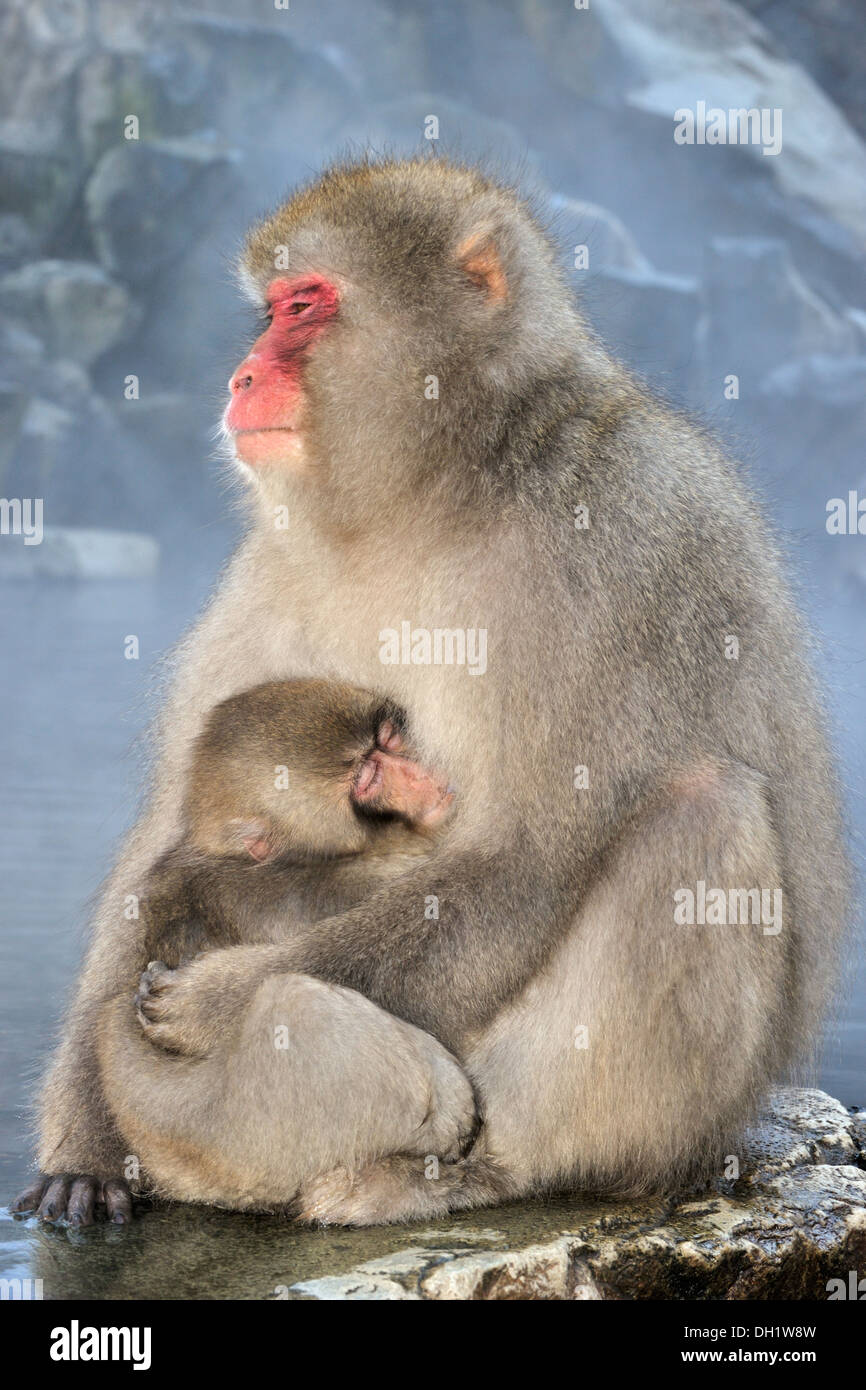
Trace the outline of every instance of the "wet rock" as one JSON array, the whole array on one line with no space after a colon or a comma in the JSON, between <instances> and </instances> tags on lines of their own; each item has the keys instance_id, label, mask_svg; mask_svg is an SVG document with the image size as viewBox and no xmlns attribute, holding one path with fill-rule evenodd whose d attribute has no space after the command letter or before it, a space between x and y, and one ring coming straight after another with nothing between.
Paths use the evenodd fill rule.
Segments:
<instances>
[{"instance_id":1,"label":"wet rock","mask_svg":"<svg viewBox=\"0 0 866 1390\"><path fill-rule=\"evenodd\" d=\"M4 205L24 220L32 237L31 248L38 252L60 229L69 215L78 191L80 168L75 149L62 141L47 124L12 119L0 121L0 187L3 191Z\"/></svg>"},{"instance_id":2,"label":"wet rock","mask_svg":"<svg viewBox=\"0 0 866 1390\"><path fill-rule=\"evenodd\" d=\"M790 361L783 361L761 378L758 389L747 401L751 431L762 447L761 464L777 498L777 512L785 525L816 534L831 546L827 559L845 566L859 554L859 547L826 535L827 503L830 497L844 495L859 483L863 474L863 440L866 433L866 354L850 355L813 354Z\"/></svg>"},{"instance_id":3,"label":"wet rock","mask_svg":"<svg viewBox=\"0 0 866 1390\"><path fill-rule=\"evenodd\" d=\"M102 50L91 55L83 62L77 75L76 94L76 117L80 144L88 163L92 165L105 152L125 139L125 122L130 115L138 119L139 139L152 140L190 135L211 125L213 93L206 88L205 75L191 53L179 42L163 37L145 53L119 53Z\"/></svg>"},{"instance_id":4,"label":"wet rock","mask_svg":"<svg viewBox=\"0 0 866 1390\"><path fill-rule=\"evenodd\" d=\"M650 268L645 270L605 269L584 283L577 278L577 288L585 311L608 347L635 370L665 390L670 389L672 376L684 394L688 388L695 357L695 336L699 314L698 282L690 277L668 275Z\"/></svg>"},{"instance_id":5,"label":"wet rock","mask_svg":"<svg viewBox=\"0 0 866 1390\"><path fill-rule=\"evenodd\" d=\"M234 155L214 142L198 138L157 141L125 141L104 154L87 184L85 198L89 226L100 259L110 272L136 284L184 254L190 244L205 236L219 208L230 198L234 184Z\"/></svg>"},{"instance_id":6,"label":"wet rock","mask_svg":"<svg viewBox=\"0 0 866 1390\"><path fill-rule=\"evenodd\" d=\"M186 55L187 71L197 73L202 95L208 99L215 127L231 142L248 146L251 152L259 149L277 150L282 160L290 153L295 160L320 162L322 143L357 110L357 96L345 71L321 45L300 45L286 26L257 24L231 17L192 14L190 9L177 18L172 31ZM213 102L213 93L219 93L218 103Z\"/></svg>"},{"instance_id":7,"label":"wet rock","mask_svg":"<svg viewBox=\"0 0 866 1390\"><path fill-rule=\"evenodd\" d=\"M818 1090L790 1088L777 1092L772 1108L763 1119L746 1133L741 1164L751 1184L767 1181L802 1165L847 1165L856 1162L857 1148L851 1114L840 1102Z\"/></svg>"},{"instance_id":8,"label":"wet rock","mask_svg":"<svg viewBox=\"0 0 866 1390\"><path fill-rule=\"evenodd\" d=\"M707 249L698 340L704 373L718 381L728 372L739 376L741 393L754 392L767 373L792 358L814 354L855 354L860 346L860 333L851 319L834 311L806 282L797 269L784 242L760 238L716 238Z\"/></svg>"},{"instance_id":9,"label":"wet rock","mask_svg":"<svg viewBox=\"0 0 866 1390\"><path fill-rule=\"evenodd\" d=\"M394 1250L341 1272L301 1281L291 1288L292 1297L333 1300L390 1299L578 1301L633 1299L825 1299L829 1279L844 1277L866 1261L866 1171L857 1165L860 1119L822 1091L780 1089L742 1147L740 1178L716 1180L707 1190L676 1197L620 1202L567 1198L508 1206L478 1213L477 1224L465 1214L440 1230L412 1230L410 1247L400 1249L401 1231L394 1229Z\"/></svg>"},{"instance_id":10,"label":"wet rock","mask_svg":"<svg viewBox=\"0 0 866 1390\"><path fill-rule=\"evenodd\" d=\"M44 260L30 263L0 279L0 309L18 319L44 342L48 354L88 365L114 344L135 325L140 313L125 288L114 280L99 266L83 261Z\"/></svg>"},{"instance_id":11,"label":"wet rock","mask_svg":"<svg viewBox=\"0 0 866 1390\"><path fill-rule=\"evenodd\" d=\"M12 270L27 259L33 248L33 234L25 218L15 213L1 213L0 218L0 271Z\"/></svg>"},{"instance_id":12,"label":"wet rock","mask_svg":"<svg viewBox=\"0 0 866 1390\"><path fill-rule=\"evenodd\" d=\"M465 103L439 92L421 91L411 97L370 105L361 119L343 127L336 135L337 144L349 141L371 146L375 150L391 149L402 155L438 152L468 162L478 161L493 173L500 172L506 179L514 177L516 170L526 172L534 169L534 156L523 133L505 121L488 117ZM439 123L437 128L430 124L431 116ZM434 138L427 137L428 130L437 132ZM542 185L536 172L536 185Z\"/></svg>"},{"instance_id":13,"label":"wet rock","mask_svg":"<svg viewBox=\"0 0 866 1390\"><path fill-rule=\"evenodd\" d=\"M831 99L760 23L728 0L706 0L698 7L686 0L593 0L589 10L574 13L569 23L543 0L522 0L522 12L529 32L560 82L587 103L588 115L582 126L597 157L607 168L612 201L602 179L592 195L617 208L616 189L626 184L628 203L641 209L643 246L656 264L696 270L695 255L711 235L735 234L745 212L751 226L790 235L820 271L842 288L854 272L863 282L860 261L866 245L866 146ZM698 103L723 110L782 109L782 153L765 156L759 143L676 145L673 136L677 110L696 111Z\"/></svg>"},{"instance_id":14,"label":"wet rock","mask_svg":"<svg viewBox=\"0 0 866 1390\"><path fill-rule=\"evenodd\" d=\"M610 210L594 203L556 194L549 200L554 217L553 234L558 243L566 246L570 265L574 264L575 248L585 246L588 251L587 273L592 274L603 269L625 270L647 275L652 268L623 222Z\"/></svg>"}]
</instances>

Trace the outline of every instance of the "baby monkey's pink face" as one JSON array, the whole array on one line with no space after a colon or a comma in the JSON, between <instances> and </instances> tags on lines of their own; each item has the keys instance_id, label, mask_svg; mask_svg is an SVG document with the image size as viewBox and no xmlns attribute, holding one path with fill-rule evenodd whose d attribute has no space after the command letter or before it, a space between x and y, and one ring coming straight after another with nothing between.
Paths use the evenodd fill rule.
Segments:
<instances>
[{"instance_id":1,"label":"baby monkey's pink face","mask_svg":"<svg viewBox=\"0 0 866 1390\"><path fill-rule=\"evenodd\" d=\"M330 839L322 851L360 852L371 844L364 834L375 834L376 816L398 817L410 827L423 833L433 831L446 819L452 808L455 795L444 777L426 768L406 754L404 734L395 721L385 718L378 726L373 747L359 752L346 777L344 770L322 789L323 803L315 808L313 824L323 840L326 821L330 829ZM278 821L255 818L247 821L237 820L232 823L231 832L245 852L259 864L278 858L286 843ZM361 820L352 814L352 807L365 813ZM343 812L337 812L337 806L343 797ZM335 790L338 796L337 805L333 802Z\"/></svg>"},{"instance_id":2,"label":"baby monkey's pink face","mask_svg":"<svg viewBox=\"0 0 866 1390\"><path fill-rule=\"evenodd\" d=\"M402 733L392 721L386 719L378 729L376 747L363 760L353 780L350 795L354 803L369 810L399 815L411 824L428 829L438 827L450 811L455 795L444 779L403 754L404 740Z\"/></svg>"}]
</instances>

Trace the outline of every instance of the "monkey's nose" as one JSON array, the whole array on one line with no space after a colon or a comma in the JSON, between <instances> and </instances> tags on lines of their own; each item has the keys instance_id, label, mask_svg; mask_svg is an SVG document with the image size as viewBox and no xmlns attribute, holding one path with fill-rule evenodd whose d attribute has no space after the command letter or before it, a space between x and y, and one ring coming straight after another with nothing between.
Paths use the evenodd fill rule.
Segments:
<instances>
[{"instance_id":1,"label":"monkey's nose","mask_svg":"<svg viewBox=\"0 0 866 1390\"><path fill-rule=\"evenodd\" d=\"M253 384L253 372L251 363L245 360L236 370L229 382L229 389L232 394L248 390Z\"/></svg>"}]
</instances>

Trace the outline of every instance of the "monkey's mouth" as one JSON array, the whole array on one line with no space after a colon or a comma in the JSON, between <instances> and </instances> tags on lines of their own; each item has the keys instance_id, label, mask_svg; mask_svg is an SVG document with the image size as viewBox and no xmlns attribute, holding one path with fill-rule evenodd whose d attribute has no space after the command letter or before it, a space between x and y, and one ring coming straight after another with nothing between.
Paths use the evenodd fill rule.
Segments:
<instances>
[{"instance_id":1,"label":"monkey's mouth","mask_svg":"<svg viewBox=\"0 0 866 1390\"><path fill-rule=\"evenodd\" d=\"M245 464L252 466L269 463L290 463L299 455L301 448L300 436L296 427L289 425L249 428L231 431L233 446L238 459Z\"/></svg>"}]
</instances>

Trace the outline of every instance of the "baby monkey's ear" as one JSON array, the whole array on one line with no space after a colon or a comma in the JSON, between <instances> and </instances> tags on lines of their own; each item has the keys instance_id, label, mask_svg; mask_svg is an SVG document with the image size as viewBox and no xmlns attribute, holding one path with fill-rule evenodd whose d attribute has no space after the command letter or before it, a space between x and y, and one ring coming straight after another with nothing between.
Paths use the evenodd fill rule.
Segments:
<instances>
[{"instance_id":1,"label":"baby monkey's ear","mask_svg":"<svg viewBox=\"0 0 866 1390\"><path fill-rule=\"evenodd\" d=\"M241 854L245 853L257 862L263 862L273 855L274 846L271 840L271 826L263 819L246 819L234 818L226 823L225 834L227 852Z\"/></svg>"}]
</instances>

